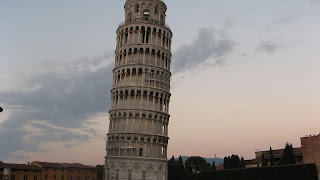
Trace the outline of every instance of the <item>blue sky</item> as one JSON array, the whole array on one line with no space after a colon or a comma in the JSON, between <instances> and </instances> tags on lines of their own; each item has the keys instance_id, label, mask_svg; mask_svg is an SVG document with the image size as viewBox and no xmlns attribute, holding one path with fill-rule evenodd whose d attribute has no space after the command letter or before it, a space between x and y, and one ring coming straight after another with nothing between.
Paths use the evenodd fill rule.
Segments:
<instances>
[{"instance_id":1,"label":"blue sky","mask_svg":"<svg viewBox=\"0 0 320 180\"><path fill-rule=\"evenodd\" d=\"M255 149L282 148L287 140L297 146L301 144L299 138L308 134L318 134L320 130L318 124L320 117L318 110L320 103L320 61L320 35L320 0L281 0L246 0L240 1L228 0L223 1L211 0L194 1L188 0L167 1L167 22L174 33L173 46L173 59L174 73L172 79L172 88L169 155L198 155L208 157L222 157L234 153L252 159ZM103 163L104 149L104 138L108 128L109 89L111 88L111 73L116 36L115 32L120 22L124 20L123 1L105 1L99 0L92 2L80 0L57 1L42 1L38 0L20 1L0 0L0 104L5 110L0 116L0 144L4 145L0 150L0 160L23 163L32 160L80 162L94 164Z\"/></svg>"}]
</instances>

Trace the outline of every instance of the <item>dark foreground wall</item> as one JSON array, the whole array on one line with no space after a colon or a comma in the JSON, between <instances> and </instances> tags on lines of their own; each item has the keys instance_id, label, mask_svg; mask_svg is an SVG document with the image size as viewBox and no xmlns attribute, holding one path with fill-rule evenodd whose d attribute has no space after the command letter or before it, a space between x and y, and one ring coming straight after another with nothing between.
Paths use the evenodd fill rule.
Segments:
<instances>
[{"instance_id":1,"label":"dark foreground wall","mask_svg":"<svg viewBox=\"0 0 320 180\"><path fill-rule=\"evenodd\" d=\"M270 167L252 168L244 169L230 170L216 171L208 173L203 173L197 174L191 175L193 176L187 179L194 180L318 180L317 175L316 164L299 164L301 165L278 166Z\"/></svg>"}]
</instances>

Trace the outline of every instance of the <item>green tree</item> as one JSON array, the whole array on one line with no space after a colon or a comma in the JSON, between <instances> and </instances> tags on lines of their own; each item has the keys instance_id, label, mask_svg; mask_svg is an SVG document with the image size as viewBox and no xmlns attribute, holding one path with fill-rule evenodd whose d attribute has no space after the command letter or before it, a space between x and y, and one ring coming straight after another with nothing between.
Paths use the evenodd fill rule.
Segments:
<instances>
[{"instance_id":1,"label":"green tree","mask_svg":"<svg viewBox=\"0 0 320 180\"><path fill-rule=\"evenodd\" d=\"M207 163L205 159L201 157L197 156L192 156L187 159L185 163L185 167L186 171L191 172L209 172L211 167L211 164Z\"/></svg>"},{"instance_id":2,"label":"green tree","mask_svg":"<svg viewBox=\"0 0 320 180\"><path fill-rule=\"evenodd\" d=\"M231 157L229 156L230 157L225 157L224 160L224 169L231 169Z\"/></svg>"},{"instance_id":3,"label":"green tree","mask_svg":"<svg viewBox=\"0 0 320 180\"><path fill-rule=\"evenodd\" d=\"M172 157L168 162L168 180L177 180L174 178L178 175L175 174L177 173L176 170L176 162L174 156L172 156Z\"/></svg>"},{"instance_id":4,"label":"green tree","mask_svg":"<svg viewBox=\"0 0 320 180\"><path fill-rule=\"evenodd\" d=\"M261 161L262 167L268 166L267 165L265 158L264 153L262 153Z\"/></svg>"},{"instance_id":5,"label":"green tree","mask_svg":"<svg viewBox=\"0 0 320 180\"><path fill-rule=\"evenodd\" d=\"M269 156L270 158L270 166L274 166L275 164L273 153L271 146L270 148Z\"/></svg>"},{"instance_id":6,"label":"green tree","mask_svg":"<svg viewBox=\"0 0 320 180\"><path fill-rule=\"evenodd\" d=\"M280 162L281 165L294 164L296 164L295 156L294 151L292 145L293 144L286 143L286 144L283 154L282 158Z\"/></svg>"},{"instance_id":7,"label":"green tree","mask_svg":"<svg viewBox=\"0 0 320 180\"><path fill-rule=\"evenodd\" d=\"M215 161L213 161L211 169L213 171L217 170L216 169Z\"/></svg>"},{"instance_id":8,"label":"green tree","mask_svg":"<svg viewBox=\"0 0 320 180\"><path fill-rule=\"evenodd\" d=\"M176 162L177 166L177 168L178 174L177 172L178 175L177 180L184 180L184 164L181 156L180 156L178 161Z\"/></svg>"},{"instance_id":9,"label":"green tree","mask_svg":"<svg viewBox=\"0 0 320 180\"><path fill-rule=\"evenodd\" d=\"M240 168L245 168L245 161L243 157L241 157Z\"/></svg>"},{"instance_id":10,"label":"green tree","mask_svg":"<svg viewBox=\"0 0 320 180\"><path fill-rule=\"evenodd\" d=\"M104 165L96 165L96 167L98 171L98 180L102 180L103 178Z\"/></svg>"}]
</instances>

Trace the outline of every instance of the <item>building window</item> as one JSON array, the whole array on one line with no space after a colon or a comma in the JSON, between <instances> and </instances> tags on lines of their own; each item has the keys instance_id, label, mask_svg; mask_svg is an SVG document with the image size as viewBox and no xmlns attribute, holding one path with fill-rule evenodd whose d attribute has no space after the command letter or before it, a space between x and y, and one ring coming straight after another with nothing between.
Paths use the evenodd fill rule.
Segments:
<instances>
[{"instance_id":1,"label":"building window","mask_svg":"<svg viewBox=\"0 0 320 180\"><path fill-rule=\"evenodd\" d=\"M27 175L24 175L24 180L27 180Z\"/></svg>"},{"instance_id":2,"label":"building window","mask_svg":"<svg viewBox=\"0 0 320 180\"><path fill-rule=\"evenodd\" d=\"M15 175L11 175L11 180L15 180Z\"/></svg>"},{"instance_id":3,"label":"building window","mask_svg":"<svg viewBox=\"0 0 320 180\"><path fill-rule=\"evenodd\" d=\"M71 169L70 172L73 172L73 169Z\"/></svg>"},{"instance_id":4,"label":"building window","mask_svg":"<svg viewBox=\"0 0 320 180\"><path fill-rule=\"evenodd\" d=\"M62 172L64 172L64 169L62 169Z\"/></svg>"},{"instance_id":5,"label":"building window","mask_svg":"<svg viewBox=\"0 0 320 180\"><path fill-rule=\"evenodd\" d=\"M45 175L45 179L48 179L48 177L49 176Z\"/></svg>"},{"instance_id":6,"label":"building window","mask_svg":"<svg viewBox=\"0 0 320 180\"><path fill-rule=\"evenodd\" d=\"M55 169L54 167L54 171L57 171L56 167Z\"/></svg>"},{"instance_id":7,"label":"building window","mask_svg":"<svg viewBox=\"0 0 320 180\"><path fill-rule=\"evenodd\" d=\"M56 175L54 175L54 179L56 179Z\"/></svg>"},{"instance_id":8,"label":"building window","mask_svg":"<svg viewBox=\"0 0 320 180\"><path fill-rule=\"evenodd\" d=\"M34 175L34 180L37 180L37 175Z\"/></svg>"},{"instance_id":9,"label":"building window","mask_svg":"<svg viewBox=\"0 0 320 180\"><path fill-rule=\"evenodd\" d=\"M78 180L80 180L80 176L78 176Z\"/></svg>"},{"instance_id":10,"label":"building window","mask_svg":"<svg viewBox=\"0 0 320 180\"><path fill-rule=\"evenodd\" d=\"M95 180L93 175L92 180Z\"/></svg>"},{"instance_id":11,"label":"building window","mask_svg":"<svg viewBox=\"0 0 320 180\"><path fill-rule=\"evenodd\" d=\"M141 157L143 154L143 149L141 147L139 150L139 156Z\"/></svg>"},{"instance_id":12,"label":"building window","mask_svg":"<svg viewBox=\"0 0 320 180\"><path fill-rule=\"evenodd\" d=\"M62 174L61 179L64 180L64 175L63 176Z\"/></svg>"},{"instance_id":13,"label":"building window","mask_svg":"<svg viewBox=\"0 0 320 180\"><path fill-rule=\"evenodd\" d=\"M2 180L2 174L0 174L0 180Z\"/></svg>"},{"instance_id":14,"label":"building window","mask_svg":"<svg viewBox=\"0 0 320 180\"><path fill-rule=\"evenodd\" d=\"M48 171L48 168L45 168L45 171Z\"/></svg>"}]
</instances>

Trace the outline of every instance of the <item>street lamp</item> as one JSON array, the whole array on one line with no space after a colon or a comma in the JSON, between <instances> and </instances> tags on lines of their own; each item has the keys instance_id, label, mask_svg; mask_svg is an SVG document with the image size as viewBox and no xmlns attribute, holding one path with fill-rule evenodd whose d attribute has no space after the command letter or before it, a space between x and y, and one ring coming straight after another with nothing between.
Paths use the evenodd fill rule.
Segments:
<instances>
[{"instance_id":1,"label":"street lamp","mask_svg":"<svg viewBox=\"0 0 320 180\"><path fill-rule=\"evenodd\" d=\"M3 110L0 106L0 112L3 112Z\"/></svg>"}]
</instances>

